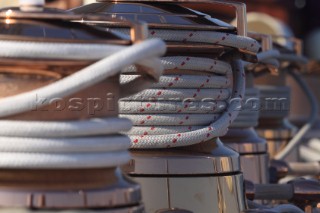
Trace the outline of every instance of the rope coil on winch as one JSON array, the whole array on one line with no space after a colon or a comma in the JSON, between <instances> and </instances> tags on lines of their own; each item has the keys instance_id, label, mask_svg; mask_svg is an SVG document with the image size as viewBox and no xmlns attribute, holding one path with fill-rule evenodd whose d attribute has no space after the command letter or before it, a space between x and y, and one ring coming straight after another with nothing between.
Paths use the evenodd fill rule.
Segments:
<instances>
[{"instance_id":1,"label":"rope coil on winch","mask_svg":"<svg viewBox=\"0 0 320 213\"><path fill-rule=\"evenodd\" d=\"M166 74L160 78L159 83L154 84L148 89L134 96L121 100L120 105L120 109L121 117L126 117L133 121L134 127L128 133L131 139L131 148L148 149L176 147L187 146L200 143L226 134L228 128L235 119L239 112L237 109L244 95L245 74L241 60L234 59L231 63L204 57L194 57L188 56L173 56L161 58ZM169 30L151 29L149 36L151 38L158 37L166 41L181 42L185 43L189 42L217 44L237 48L241 48L256 52L259 50L260 46L255 40L245 37L225 33L204 31ZM129 74L127 75L121 75L121 82L124 83L128 80L137 77ZM130 32L125 29L115 29L128 34Z\"/></svg>"},{"instance_id":2,"label":"rope coil on winch","mask_svg":"<svg viewBox=\"0 0 320 213\"><path fill-rule=\"evenodd\" d=\"M4 120L0 121L0 168L42 169L59 168L89 168L112 167L127 163L131 159L128 150L130 143L128 137L119 133L131 129L131 123L128 119L120 118L99 118L81 121L63 121L51 122L29 121L16 121ZM0 57L51 58L71 58L80 60L88 57L87 51L77 51L81 50L90 50L96 54L93 58L103 59L71 75L49 85L32 91L6 98L0 99L0 117L6 117L32 110L36 107L42 107L41 103L34 105L34 96L48 99L57 97L63 98L89 87L119 73L123 70L131 70L127 66L138 64L152 70L154 79L160 76L163 70L160 63L157 62L157 57L165 53L165 44L156 38L128 47L110 45L95 45L91 46L82 44L63 44L23 42L1 41L0 44L7 44L6 48L0 50Z\"/></svg>"}]
</instances>

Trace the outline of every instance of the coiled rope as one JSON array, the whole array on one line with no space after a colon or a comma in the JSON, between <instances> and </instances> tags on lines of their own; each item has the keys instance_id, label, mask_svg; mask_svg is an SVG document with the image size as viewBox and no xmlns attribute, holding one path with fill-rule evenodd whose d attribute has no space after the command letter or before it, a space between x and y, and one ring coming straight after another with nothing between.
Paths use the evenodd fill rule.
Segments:
<instances>
[{"instance_id":1,"label":"coiled rope","mask_svg":"<svg viewBox=\"0 0 320 213\"><path fill-rule=\"evenodd\" d=\"M138 149L148 149L163 148L187 146L197 144L226 134L228 128L235 119L239 113L238 108L244 95L245 85L245 75L242 62L236 59L230 63L203 57L180 56L162 57L162 63L167 74L160 78L159 83L154 84L151 88L144 91L134 96L121 100L120 107L121 117L126 117L133 121L134 127L128 133L132 143L131 148ZM150 39L156 37L163 39L167 42L171 41L184 43L189 42L217 44L237 48L241 48L256 52L261 48L255 40L245 37L224 33L201 31L168 30L152 29L149 34ZM121 75L121 83L126 83L124 78L136 78L136 75ZM125 29L115 29L128 34L130 32Z\"/></svg>"},{"instance_id":2,"label":"coiled rope","mask_svg":"<svg viewBox=\"0 0 320 213\"><path fill-rule=\"evenodd\" d=\"M120 118L103 118L83 121L40 122L36 121L16 121L4 120L0 121L0 168L7 168L40 169L61 168L88 168L111 167L127 163L130 157L127 151L130 145L130 138L119 133L130 129L132 124L128 119ZM153 77L160 76L163 70L160 63L149 63L157 61L156 57L165 53L165 44L160 40L154 38L129 47L106 45L62 44L1 41L0 57L49 58L58 58L88 59L88 52L95 54L90 59L103 59L63 79L44 87L11 97L0 99L0 116L5 117L32 110L43 105L34 105L35 96L48 99L57 97L62 98L74 94L120 72L132 64L139 64L153 71Z\"/></svg>"}]
</instances>

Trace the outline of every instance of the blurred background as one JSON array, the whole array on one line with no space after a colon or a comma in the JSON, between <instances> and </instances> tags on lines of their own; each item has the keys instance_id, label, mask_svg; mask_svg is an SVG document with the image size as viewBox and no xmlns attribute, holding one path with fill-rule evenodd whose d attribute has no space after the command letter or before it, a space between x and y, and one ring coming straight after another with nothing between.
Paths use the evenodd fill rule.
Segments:
<instances>
[{"instance_id":1,"label":"blurred background","mask_svg":"<svg viewBox=\"0 0 320 213\"><path fill-rule=\"evenodd\" d=\"M249 0L247 1L241 1L247 3L248 11L257 11L265 13L270 15L281 20L289 26L292 30L294 35L299 38L305 40L305 54L310 57L314 59L320 59L320 0L255 0Z\"/></svg>"},{"instance_id":2,"label":"blurred background","mask_svg":"<svg viewBox=\"0 0 320 213\"><path fill-rule=\"evenodd\" d=\"M235 0L247 4L248 12L254 11L257 12L262 12L280 20L291 28L294 35L299 38L305 40L304 53L309 57L320 60L320 0ZM94 2L96 0L46 0L48 6L64 9L67 9ZM14 6L17 5L18 0L0 0L0 7ZM216 11L220 11L220 15L225 15L227 11L222 9L203 7L198 8L205 12L206 10L213 9Z\"/></svg>"}]
</instances>

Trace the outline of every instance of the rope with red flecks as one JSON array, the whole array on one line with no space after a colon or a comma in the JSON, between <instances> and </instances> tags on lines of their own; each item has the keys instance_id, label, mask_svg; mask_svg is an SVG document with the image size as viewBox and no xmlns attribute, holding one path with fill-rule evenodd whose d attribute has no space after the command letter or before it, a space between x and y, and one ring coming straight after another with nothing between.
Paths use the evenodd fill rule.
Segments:
<instances>
[{"instance_id":1,"label":"rope with red flecks","mask_svg":"<svg viewBox=\"0 0 320 213\"><path fill-rule=\"evenodd\" d=\"M155 84L149 89L129 98L123 99L120 103L120 113L122 117L126 117L133 121L134 127L128 133L131 139L131 148L138 149L149 149L187 146L200 143L225 134L228 128L238 115L239 110L237 110L244 95L244 89L245 75L241 61L236 60L231 63L202 57L174 56L162 58L162 63L166 70L167 74L161 77L159 82ZM149 30L149 38L161 38L167 42L196 43L205 43L246 50L256 52L261 48L258 42L250 38L227 33L207 31L170 30L156 29ZM129 74L121 76L121 83L125 83L137 77L138 76ZM129 34L129 29L113 29L122 32ZM177 72L169 72L173 70Z\"/></svg>"},{"instance_id":2,"label":"rope with red flecks","mask_svg":"<svg viewBox=\"0 0 320 213\"><path fill-rule=\"evenodd\" d=\"M162 63L166 70L176 69L183 73L184 70L192 70L194 74L171 74L165 75L160 78L159 83L153 84L151 88L125 99L122 99L120 103L120 113L122 117L126 117L133 121L134 126L130 132L128 132L132 142L131 148L164 148L184 146L200 143L225 134L229 125L234 121L238 114L237 109L239 102L230 102L230 100L235 98L242 99L244 92L245 75L240 61L235 61L232 66L225 62L206 58L188 57L176 57L162 58ZM121 75L121 83L125 83L137 77L137 75ZM235 71L235 87L232 92L232 84L233 76L232 67Z\"/></svg>"},{"instance_id":3,"label":"rope with red flecks","mask_svg":"<svg viewBox=\"0 0 320 213\"><path fill-rule=\"evenodd\" d=\"M237 35L229 33L210 31L194 30L193 31L187 30L182 30L154 29L150 29L148 36L150 38L158 38L162 39L167 42L179 42L186 43L190 42L195 43L205 43L218 45L240 49L245 50L252 52L258 52L261 47L259 43L255 40L251 38ZM125 28L114 28L111 30L121 32L125 34L130 35L130 30Z\"/></svg>"}]
</instances>

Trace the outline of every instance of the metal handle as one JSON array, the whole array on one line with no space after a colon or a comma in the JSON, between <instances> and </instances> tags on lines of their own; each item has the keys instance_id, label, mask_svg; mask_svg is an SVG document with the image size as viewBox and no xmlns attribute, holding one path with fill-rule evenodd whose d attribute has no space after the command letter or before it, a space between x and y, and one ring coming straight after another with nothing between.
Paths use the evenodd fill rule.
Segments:
<instances>
[{"instance_id":1,"label":"metal handle","mask_svg":"<svg viewBox=\"0 0 320 213\"><path fill-rule=\"evenodd\" d=\"M271 35L260 33L253 32L249 32L248 35L250 37L254 39L262 41L261 42L262 52L264 52L268 51L273 50L273 40ZM277 75L279 74L279 70L277 65L273 64L265 64L273 75Z\"/></svg>"},{"instance_id":2,"label":"metal handle","mask_svg":"<svg viewBox=\"0 0 320 213\"><path fill-rule=\"evenodd\" d=\"M214 4L218 5L222 5L226 6L231 7L234 9L235 9L236 15L237 27L238 31L238 35L243 36L247 36L247 13L246 4L240 2L236 2L227 0L198 0L200 1L192 0L177 0L173 1L163 0L154 0L157 2L168 2L187 3L198 3L196 4L203 3Z\"/></svg>"},{"instance_id":3,"label":"metal handle","mask_svg":"<svg viewBox=\"0 0 320 213\"><path fill-rule=\"evenodd\" d=\"M237 24L238 34L242 36L247 36L247 13L246 4L238 2L229 1L219 0L210 0L205 2L216 4L219 4L228 6L232 7L236 10L236 14ZM199 1L196 2L199 3Z\"/></svg>"},{"instance_id":4,"label":"metal handle","mask_svg":"<svg viewBox=\"0 0 320 213\"><path fill-rule=\"evenodd\" d=\"M137 43L141 41L146 40L148 37L148 25L144 22L132 22L131 25L130 33L131 39L133 43Z\"/></svg>"},{"instance_id":5,"label":"metal handle","mask_svg":"<svg viewBox=\"0 0 320 213\"><path fill-rule=\"evenodd\" d=\"M145 85L147 85L158 81L160 77L160 73L156 70L141 66L142 65L136 65L137 68L140 74L142 74L141 76L125 84L122 84L120 87L121 98L133 95L144 89ZM143 41L147 39L148 37L148 25L144 22L132 22L130 25L130 36L133 43L138 43Z\"/></svg>"}]
</instances>

